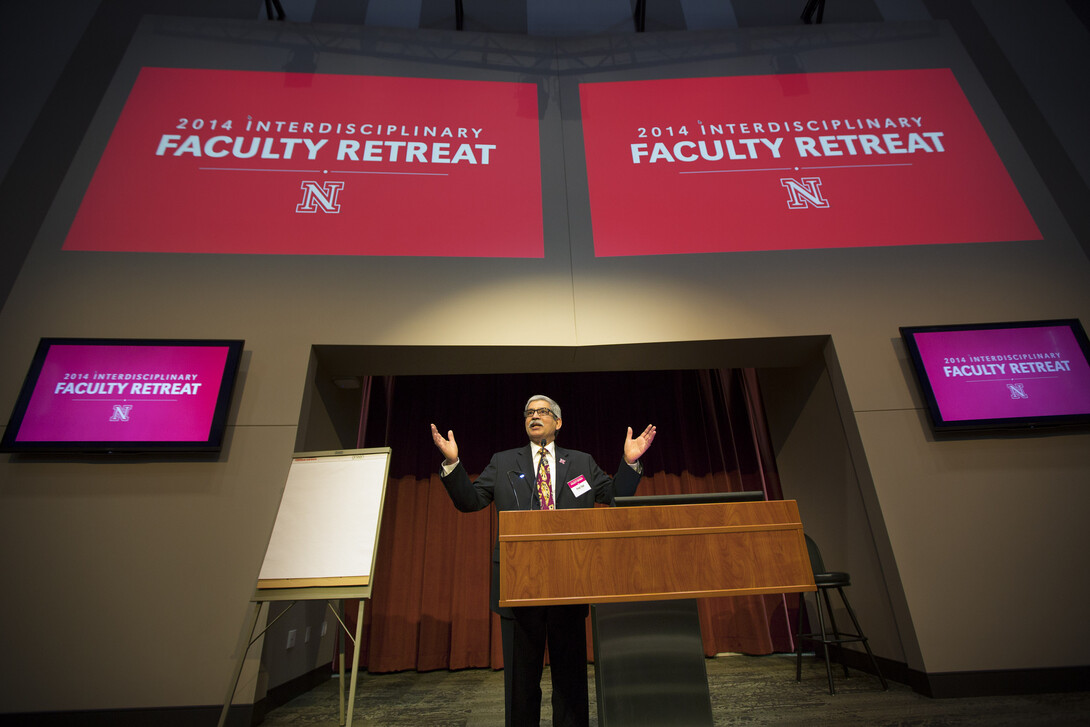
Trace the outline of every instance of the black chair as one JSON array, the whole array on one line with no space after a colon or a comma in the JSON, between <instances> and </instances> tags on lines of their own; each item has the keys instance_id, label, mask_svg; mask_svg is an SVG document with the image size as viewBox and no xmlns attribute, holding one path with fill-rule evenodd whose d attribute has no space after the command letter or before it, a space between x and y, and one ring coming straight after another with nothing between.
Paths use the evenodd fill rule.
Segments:
<instances>
[{"instance_id":1,"label":"black chair","mask_svg":"<svg viewBox=\"0 0 1090 727\"><path fill-rule=\"evenodd\" d=\"M796 644L796 679L801 682L802 656L802 641L810 641L821 645L824 655L830 694L836 694L835 690L829 653L829 645L839 646L851 642L861 642L882 685L883 691L889 688L882 674L843 589L850 584L850 575L844 572L831 572L826 570L817 544L807 534L805 538L817 590L815 600L820 632L816 633L803 633L803 614L805 610L804 594L800 592ZM830 589L837 590L856 631L849 633L840 631L836 623L829 596ZM823 600L827 610L832 630L831 636L827 633L822 606ZM840 656L845 676L848 677L848 667Z\"/></svg>"}]
</instances>

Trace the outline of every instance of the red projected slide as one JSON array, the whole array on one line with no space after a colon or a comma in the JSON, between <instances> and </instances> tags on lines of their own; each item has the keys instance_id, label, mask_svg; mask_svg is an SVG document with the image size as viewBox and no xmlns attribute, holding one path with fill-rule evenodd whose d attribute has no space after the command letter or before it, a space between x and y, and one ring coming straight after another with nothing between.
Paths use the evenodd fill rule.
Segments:
<instances>
[{"instance_id":1,"label":"red projected slide","mask_svg":"<svg viewBox=\"0 0 1090 727\"><path fill-rule=\"evenodd\" d=\"M1042 239L1040 233L950 69L802 74L593 83L580 84L580 93L595 255L610 256L976 242Z\"/></svg>"},{"instance_id":2,"label":"red projected slide","mask_svg":"<svg viewBox=\"0 0 1090 727\"><path fill-rule=\"evenodd\" d=\"M66 250L217 253L375 255L464 257L544 257L536 84L429 79L158 68L143 68L136 81L64 243Z\"/></svg>"}]
</instances>

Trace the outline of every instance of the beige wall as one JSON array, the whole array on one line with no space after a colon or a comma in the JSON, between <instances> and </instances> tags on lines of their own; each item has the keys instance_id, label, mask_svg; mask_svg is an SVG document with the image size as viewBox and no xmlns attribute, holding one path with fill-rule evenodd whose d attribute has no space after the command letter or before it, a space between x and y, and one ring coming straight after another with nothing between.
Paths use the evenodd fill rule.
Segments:
<instances>
[{"instance_id":1,"label":"beige wall","mask_svg":"<svg viewBox=\"0 0 1090 727\"><path fill-rule=\"evenodd\" d=\"M918 636L924 669L930 673L990 669L1021 669L1081 665L1087 661L1083 645L1090 633L1080 619L1066 617L1071 607L1087 598L1086 568L1082 556L1090 545L1086 527L1089 438L1086 434L936 442L924 435L922 412L857 412L857 418L915 629Z\"/></svg>"},{"instance_id":2,"label":"beige wall","mask_svg":"<svg viewBox=\"0 0 1090 727\"><path fill-rule=\"evenodd\" d=\"M221 701L298 432L313 345L412 347L413 365L436 374L489 359L431 355L419 347L533 347L541 333L530 329L528 290L547 291L549 343L581 350L623 343L620 361L640 361L638 344L758 338L746 351L776 352L779 338L830 337L820 363L762 361L762 368L798 368L763 380L797 391L800 401L773 400L785 490L799 499L815 531L843 535L827 547L874 586L863 589L861 611L875 612L878 654L929 672L1084 665L1089 626L1067 617L1086 597L1085 536L1075 519L1090 508L1090 435L1080 434L932 441L897 338L899 325L1060 317L1090 318L1090 267L1035 171L954 39L938 24L923 41L903 41L915 58L953 66L1045 235L1039 242L600 259L591 255L577 196L547 199L545 260L489 260L140 255L60 252L66 226L110 123L98 117L0 315L0 411L9 412L39 336L245 338L247 351L226 447L217 463L0 457L0 568L9 581L0 621L12 634L0 657L0 703L5 711L208 705ZM655 359L685 366L702 357L689 346L653 346ZM564 132L546 132L546 148L578 149L578 127L565 120ZM885 58L895 42L877 39L836 60ZM712 349L713 365L748 364L747 356L727 344ZM552 91L543 125L560 130L559 91ZM819 69L837 45L802 57ZM59 668L78 676L60 690L52 685ZM1032 584L1013 584L1008 574L1032 571ZM608 348L586 358L610 368ZM124 85L114 84L105 107L123 97ZM351 68L352 58L338 55L336 69ZM118 76L130 75L136 60L128 58ZM547 186L560 174L551 166L544 173ZM542 369L573 364L542 361Z\"/></svg>"},{"instance_id":3,"label":"beige wall","mask_svg":"<svg viewBox=\"0 0 1090 727\"><path fill-rule=\"evenodd\" d=\"M784 498L797 500L805 531L819 544L827 568L850 573L852 586L848 594L875 653L919 670L922 666L911 614L908 610L894 558L890 556L882 511L876 504L865 461L854 454L854 418L849 407L843 407L843 383L831 341L806 362L791 368L762 369L760 380ZM839 622L850 623L839 602L833 599Z\"/></svg>"}]
</instances>

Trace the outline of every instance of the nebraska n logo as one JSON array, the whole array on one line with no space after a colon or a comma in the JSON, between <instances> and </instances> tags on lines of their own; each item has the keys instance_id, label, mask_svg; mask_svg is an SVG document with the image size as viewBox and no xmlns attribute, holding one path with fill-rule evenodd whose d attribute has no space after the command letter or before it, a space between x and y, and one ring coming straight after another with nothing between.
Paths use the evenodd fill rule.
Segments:
<instances>
[{"instance_id":1,"label":"nebraska n logo","mask_svg":"<svg viewBox=\"0 0 1090 727\"><path fill-rule=\"evenodd\" d=\"M817 208L829 208L830 204L821 194L820 187L822 182L820 178L812 177L799 180L788 178L780 178L780 184L788 190L789 197L787 204L790 209L804 209L810 206Z\"/></svg>"},{"instance_id":2,"label":"nebraska n logo","mask_svg":"<svg viewBox=\"0 0 1090 727\"><path fill-rule=\"evenodd\" d=\"M112 422L126 422L130 421L129 414L132 408L132 405L115 405L113 407L113 412L109 420Z\"/></svg>"},{"instance_id":3,"label":"nebraska n logo","mask_svg":"<svg viewBox=\"0 0 1090 727\"><path fill-rule=\"evenodd\" d=\"M303 181L300 186L304 193L302 202L296 208L296 213L316 213L320 210L327 213L340 213L340 206L337 202L337 198L340 191L344 186L344 182L326 182L322 184L312 181Z\"/></svg>"}]
</instances>

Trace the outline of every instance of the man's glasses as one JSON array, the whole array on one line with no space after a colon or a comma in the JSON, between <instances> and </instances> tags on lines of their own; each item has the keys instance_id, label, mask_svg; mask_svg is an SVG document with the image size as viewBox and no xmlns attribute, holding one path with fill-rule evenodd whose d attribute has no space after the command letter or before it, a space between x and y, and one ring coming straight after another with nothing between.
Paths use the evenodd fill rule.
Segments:
<instances>
[{"instance_id":1,"label":"man's glasses","mask_svg":"<svg viewBox=\"0 0 1090 727\"><path fill-rule=\"evenodd\" d=\"M537 416L547 416L555 418L554 413L548 408L539 408L535 409L526 409L524 412L524 418L529 418Z\"/></svg>"}]
</instances>

